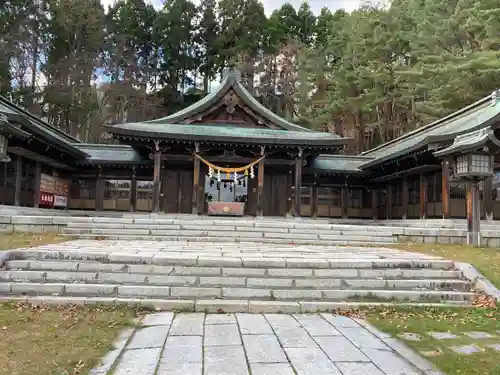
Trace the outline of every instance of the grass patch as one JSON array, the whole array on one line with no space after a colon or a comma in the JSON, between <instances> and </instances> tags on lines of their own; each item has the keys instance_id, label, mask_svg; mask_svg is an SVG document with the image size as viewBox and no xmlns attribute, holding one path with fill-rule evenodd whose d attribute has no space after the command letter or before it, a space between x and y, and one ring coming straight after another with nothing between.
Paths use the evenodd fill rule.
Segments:
<instances>
[{"instance_id":1,"label":"grass patch","mask_svg":"<svg viewBox=\"0 0 500 375\"><path fill-rule=\"evenodd\" d=\"M481 309L447 308L389 307L387 308L375 308L367 312L366 318L375 326L381 330L390 334L394 337L401 333L409 332L418 334L422 337L422 341L405 341L407 345L421 353L435 353L427 358L448 375L500 375L500 353L486 346L490 344L500 344L500 319L500 309ZM474 344L481 348L481 352L469 355L461 355L450 350L451 346L469 345ZM427 334L431 331L450 332L456 334L459 338L450 340L437 340L432 338ZM475 340L463 334L471 331L484 331L496 336L492 339L485 339Z\"/></svg>"},{"instance_id":2,"label":"grass patch","mask_svg":"<svg viewBox=\"0 0 500 375\"><path fill-rule=\"evenodd\" d=\"M500 249L490 248L477 248L469 246L453 245L439 245L417 244L400 244L392 247L403 250L423 253L429 255L440 256L449 259L469 263L475 267L498 288L500 288Z\"/></svg>"},{"instance_id":3,"label":"grass patch","mask_svg":"<svg viewBox=\"0 0 500 375\"><path fill-rule=\"evenodd\" d=\"M26 305L0 304L0 328L2 335L0 342L0 375L53 375L86 374L112 346L113 342L120 330L127 326L132 326L135 315L132 309L104 307L94 308L64 308L60 307L48 308L33 308Z\"/></svg>"},{"instance_id":4,"label":"grass patch","mask_svg":"<svg viewBox=\"0 0 500 375\"><path fill-rule=\"evenodd\" d=\"M65 242L68 238L59 235L55 233L0 233L0 251L5 250L20 248L40 246L42 245Z\"/></svg>"}]
</instances>

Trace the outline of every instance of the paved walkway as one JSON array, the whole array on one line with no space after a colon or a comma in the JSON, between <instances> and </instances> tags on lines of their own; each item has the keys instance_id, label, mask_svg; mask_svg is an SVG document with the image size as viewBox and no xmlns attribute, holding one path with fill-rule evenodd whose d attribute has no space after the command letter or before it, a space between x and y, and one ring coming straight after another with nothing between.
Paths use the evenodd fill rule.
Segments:
<instances>
[{"instance_id":1,"label":"paved walkway","mask_svg":"<svg viewBox=\"0 0 500 375\"><path fill-rule=\"evenodd\" d=\"M119 375L294 375L439 375L427 361L410 350L402 343L378 331L364 321L330 314L293 315L281 314L216 314L163 312L146 316L143 321L143 327L123 332L116 344L116 349L104 357L102 366L93 370L90 375L114 374Z\"/></svg>"}]
</instances>

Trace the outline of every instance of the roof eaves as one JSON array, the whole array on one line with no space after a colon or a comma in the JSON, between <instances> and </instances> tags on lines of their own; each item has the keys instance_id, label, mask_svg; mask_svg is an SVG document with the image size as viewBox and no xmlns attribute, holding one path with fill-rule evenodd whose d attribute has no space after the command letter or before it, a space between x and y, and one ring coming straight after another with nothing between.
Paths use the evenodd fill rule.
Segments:
<instances>
[{"instance_id":1,"label":"roof eaves","mask_svg":"<svg viewBox=\"0 0 500 375\"><path fill-rule=\"evenodd\" d=\"M369 154L382 149L400 141L419 134L425 131L433 128L442 123L452 119L469 111L483 104L488 101L492 100L494 93L487 96L464 108L449 115L435 121L427 125L420 127L397 138L376 147L362 153L361 155L369 155Z\"/></svg>"}]
</instances>

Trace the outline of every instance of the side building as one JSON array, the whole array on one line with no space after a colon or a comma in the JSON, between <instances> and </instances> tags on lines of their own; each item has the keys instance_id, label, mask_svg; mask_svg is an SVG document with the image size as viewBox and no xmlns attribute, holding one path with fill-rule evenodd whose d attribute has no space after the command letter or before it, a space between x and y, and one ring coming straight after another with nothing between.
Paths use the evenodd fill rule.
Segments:
<instances>
[{"instance_id":1,"label":"side building","mask_svg":"<svg viewBox=\"0 0 500 375\"><path fill-rule=\"evenodd\" d=\"M263 107L239 82L236 74L230 72L217 90L191 106L169 116L150 121L112 125L106 129L120 145L99 145L82 143L5 99L0 99L0 204L36 207L54 207L80 210L182 213L203 215L217 213L219 201L237 213L255 216L299 216L372 219L463 218L467 215L467 185L454 180L450 165L435 156L435 152L449 147L458 136L484 129L494 136L500 133L500 93L491 95L457 112L359 155L346 155L342 152L353 140L330 133L312 131L289 122ZM500 219L500 196L497 192L498 181L495 177L481 184L481 216L490 219Z\"/></svg>"}]
</instances>

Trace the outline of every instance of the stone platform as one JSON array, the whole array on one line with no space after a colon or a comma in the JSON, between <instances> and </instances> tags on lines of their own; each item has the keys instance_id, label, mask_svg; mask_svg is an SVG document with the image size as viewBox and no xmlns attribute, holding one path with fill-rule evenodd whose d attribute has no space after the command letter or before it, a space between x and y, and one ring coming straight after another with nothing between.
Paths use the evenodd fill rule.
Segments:
<instances>
[{"instance_id":1,"label":"stone platform","mask_svg":"<svg viewBox=\"0 0 500 375\"><path fill-rule=\"evenodd\" d=\"M467 240L465 222L454 220L402 220L380 221L353 219L314 219L233 217L233 218L184 215L158 215L105 212L79 212L49 210L44 214L44 210L25 209L16 214L14 208L0 207L0 232L55 232L74 238L89 239L179 241L220 242L249 242L275 244L350 245L407 243L450 244L466 244ZM483 222L481 232L484 246L498 248L500 244L500 222Z\"/></svg>"},{"instance_id":2,"label":"stone platform","mask_svg":"<svg viewBox=\"0 0 500 375\"><path fill-rule=\"evenodd\" d=\"M123 332L115 345L116 349L112 351L103 359L102 364L91 371L89 375L155 375L324 375L441 375L427 360L413 352L401 342L377 330L365 321L331 314L312 315L264 314L251 314L157 313L145 317L140 328Z\"/></svg>"},{"instance_id":3,"label":"stone platform","mask_svg":"<svg viewBox=\"0 0 500 375\"><path fill-rule=\"evenodd\" d=\"M474 301L473 283L465 278L452 261L430 256L380 247L351 247L261 244L257 243L162 241L115 241L77 240L63 243L5 252L3 267L0 271L0 291L5 299L20 298L34 303L75 304L114 303L138 305L167 310L215 312L220 309L230 312L286 312L291 313L325 311L357 305L380 303L403 303L467 305Z\"/></svg>"}]
</instances>

